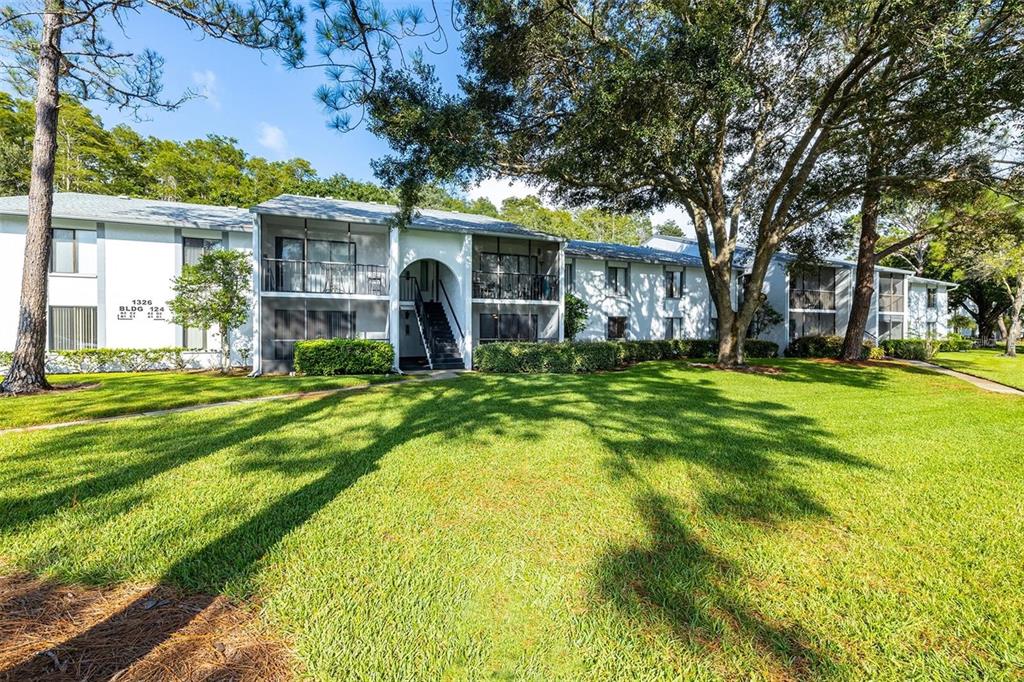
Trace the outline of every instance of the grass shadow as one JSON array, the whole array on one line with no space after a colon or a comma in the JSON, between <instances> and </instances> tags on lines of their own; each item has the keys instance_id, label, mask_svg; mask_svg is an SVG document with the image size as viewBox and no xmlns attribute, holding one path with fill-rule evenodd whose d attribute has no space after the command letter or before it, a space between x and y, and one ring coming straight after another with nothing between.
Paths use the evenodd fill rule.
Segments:
<instances>
[{"instance_id":1,"label":"grass shadow","mask_svg":"<svg viewBox=\"0 0 1024 682\"><path fill-rule=\"evenodd\" d=\"M247 589L270 551L348 489L380 467L382 458L416 439L438 435L470 441L510 433L524 440L566 421L582 424L605 449L608 474L636 489L635 505L650 541L642 547L611 548L596 566L603 596L630 617L667 623L680 636L697 641L723 635L723 623L792 673L825 668L829 663L809 646L810 634L768 622L720 584L737 578L738 570L705 546L679 518L671 495L646 482L645 470L654 464L690 466L699 489L703 512L752 523L772 525L804 518L827 518L828 508L793 477L790 464L812 460L842 467L869 467L869 463L835 448L815 421L773 401L729 396L707 378L669 363L651 363L614 375L573 377L463 377L447 383L397 385L387 407L390 420L371 420L356 434L333 434L364 444L353 448L340 440L334 445L318 425L336 409L343 409L353 397L339 395L292 403L287 410L231 410L182 443L180 430L146 438L143 424L133 424L116 438L138 440L152 456L144 461L100 473L42 494L5 502L0 508L0 528L12 531L46 519L72 503L94 501L232 445L247 442L245 457L237 463L239 473L313 475L312 479L280 495L204 546L176 558L158 582L213 594ZM66 456L104 445L104 429L70 431L63 446L58 439L43 440L32 456L44 457L58 449ZM154 632L132 652L135 659L144 658L183 625ZM833 375L852 382L846 369L798 372L788 381L826 381ZM37 670L47 662L38 656L7 672ZM83 652L91 635L88 631L65 645ZM99 628L126 621L115 614ZM316 453L283 459L282 454L308 451ZM120 509L114 508L107 522L116 523ZM871 374L855 381L875 381Z\"/></svg>"}]
</instances>

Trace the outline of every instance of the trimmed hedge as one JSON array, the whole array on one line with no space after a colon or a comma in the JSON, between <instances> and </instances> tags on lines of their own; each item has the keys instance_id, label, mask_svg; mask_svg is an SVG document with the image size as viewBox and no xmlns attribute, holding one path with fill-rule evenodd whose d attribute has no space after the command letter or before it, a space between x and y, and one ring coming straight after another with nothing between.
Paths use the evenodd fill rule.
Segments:
<instances>
[{"instance_id":1,"label":"trimmed hedge","mask_svg":"<svg viewBox=\"0 0 1024 682\"><path fill-rule=\"evenodd\" d=\"M385 374L392 370L394 359L394 348L388 341L355 339L317 339L319 340L300 341L295 343L294 364L296 372L308 375L377 374Z\"/></svg>"},{"instance_id":2,"label":"trimmed hedge","mask_svg":"<svg viewBox=\"0 0 1024 682\"><path fill-rule=\"evenodd\" d=\"M834 359L840 357L845 338L837 335L812 335L795 338L791 341L785 352L786 357L799 358L829 358ZM878 355L876 346L870 341L865 340L862 344L860 359L877 359Z\"/></svg>"},{"instance_id":3,"label":"trimmed hedge","mask_svg":"<svg viewBox=\"0 0 1024 682\"><path fill-rule=\"evenodd\" d=\"M619 350L614 342L573 342L551 343L513 342L497 342L480 345L475 351L473 358L475 368L480 371L499 373L582 373L613 369L619 365Z\"/></svg>"},{"instance_id":4,"label":"trimmed hedge","mask_svg":"<svg viewBox=\"0 0 1024 682\"><path fill-rule=\"evenodd\" d=\"M500 373L583 373L613 369L638 362L682 358L704 358L717 356L718 342L710 340L647 340L643 341L608 341L545 343L521 342L499 342L480 345L474 353L474 366L478 371ZM760 340L749 340L745 346L747 357L775 357L778 352L777 344Z\"/></svg>"},{"instance_id":5,"label":"trimmed hedge","mask_svg":"<svg viewBox=\"0 0 1024 682\"><path fill-rule=\"evenodd\" d=\"M73 350L49 351L46 356L46 372L51 373L122 372L133 372L151 370L184 370L190 366L191 360L185 355L194 351L178 347L165 347L161 348L85 348ZM8 369L13 359L13 353L8 351L0 352L0 371Z\"/></svg>"},{"instance_id":6,"label":"trimmed hedge","mask_svg":"<svg viewBox=\"0 0 1024 682\"><path fill-rule=\"evenodd\" d=\"M932 359L939 348L939 341L924 339L891 339L883 341L881 345L887 356L895 358L928 361Z\"/></svg>"}]
</instances>

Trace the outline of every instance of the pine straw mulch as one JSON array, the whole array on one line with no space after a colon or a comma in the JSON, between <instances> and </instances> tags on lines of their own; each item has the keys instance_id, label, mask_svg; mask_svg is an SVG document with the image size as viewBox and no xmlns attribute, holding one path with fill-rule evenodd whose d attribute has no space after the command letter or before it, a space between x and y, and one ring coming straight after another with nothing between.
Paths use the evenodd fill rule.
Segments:
<instances>
[{"instance_id":1,"label":"pine straw mulch","mask_svg":"<svg viewBox=\"0 0 1024 682\"><path fill-rule=\"evenodd\" d=\"M165 586L124 585L101 588L63 585L20 574L0 576L0 680L116 680L120 682L158 680L285 680L293 678L294 662L285 645L268 634L250 610L233 604L226 598L183 593Z\"/></svg>"}]
</instances>

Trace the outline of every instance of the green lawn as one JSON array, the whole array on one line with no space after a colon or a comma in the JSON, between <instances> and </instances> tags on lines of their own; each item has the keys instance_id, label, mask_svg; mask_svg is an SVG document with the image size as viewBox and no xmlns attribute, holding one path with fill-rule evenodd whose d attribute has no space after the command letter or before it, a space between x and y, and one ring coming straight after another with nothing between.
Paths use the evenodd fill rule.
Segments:
<instances>
[{"instance_id":1,"label":"green lawn","mask_svg":"<svg viewBox=\"0 0 1024 682\"><path fill-rule=\"evenodd\" d=\"M965 352L940 353L934 358L934 362L940 365L1021 389L1024 389L1024 348L1017 357L1011 358L1004 355L1002 350L996 349L976 349Z\"/></svg>"},{"instance_id":2,"label":"green lawn","mask_svg":"<svg viewBox=\"0 0 1024 682\"><path fill-rule=\"evenodd\" d=\"M216 409L74 429L20 434L0 438L0 553L11 566L64 580L97 583L158 580L200 591L257 598L268 625L292 642L309 676L318 679L476 678L699 679L744 678L947 679L1012 678L1024 668L1024 458L1020 457L1024 399L982 392L959 380L908 367L848 367L810 361L778 361L785 374L759 377L658 362L596 376L466 376L446 382L411 382L384 390Z\"/></svg>"},{"instance_id":3,"label":"green lawn","mask_svg":"<svg viewBox=\"0 0 1024 682\"><path fill-rule=\"evenodd\" d=\"M48 379L55 386L78 384L95 386L79 389L16 397L0 396L0 429L93 418L230 400L352 386L397 378L390 376L349 376L327 377L266 376L253 379L237 375L223 375L218 372L160 372L50 375Z\"/></svg>"}]
</instances>

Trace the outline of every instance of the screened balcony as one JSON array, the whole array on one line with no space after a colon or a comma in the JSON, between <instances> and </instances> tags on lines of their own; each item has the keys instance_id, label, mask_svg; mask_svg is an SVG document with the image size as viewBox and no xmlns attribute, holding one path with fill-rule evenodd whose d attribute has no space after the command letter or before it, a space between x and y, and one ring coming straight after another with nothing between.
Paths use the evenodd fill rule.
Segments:
<instances>
[{"instance_id":1,"label":"screened balcony","mask_svg":"<svg viewBox=\"0 0 1024 682\"><path fill-rule=\"evenodd\" d=\"M473 275L473 297L480 299L558 301L558 278L554 275L544 275L525 272L497 272L475 271Z\"/></svg>"},{"instance_id":2,"label":"screened balcony","mask_svg":"<svg viewBox=\"0 0 1024 682\"><path fill-rule=\"evenodd\" d=\"M285 292L323 294L386 296L389 292L388 268L384 266L359 264L347 262L320 261L274 258L263 258L263 290L267 292Z\"/></svg>"},{"instance_id":3,"label":"screened balcony","mask_svg":"<svg viewBox=\"0 0 1024 682\"><path fill-rule=\"evenodd\" d=\"M557 246L520 241L502 240L500 244L491 245L481 240L482 246L475 255L472 286L474 299L541 301L557 301L559 297L559 277L554 273L557 254ZM521 253L500 252L516 248L521 249Z\"/></svg>"}]
</instances>

